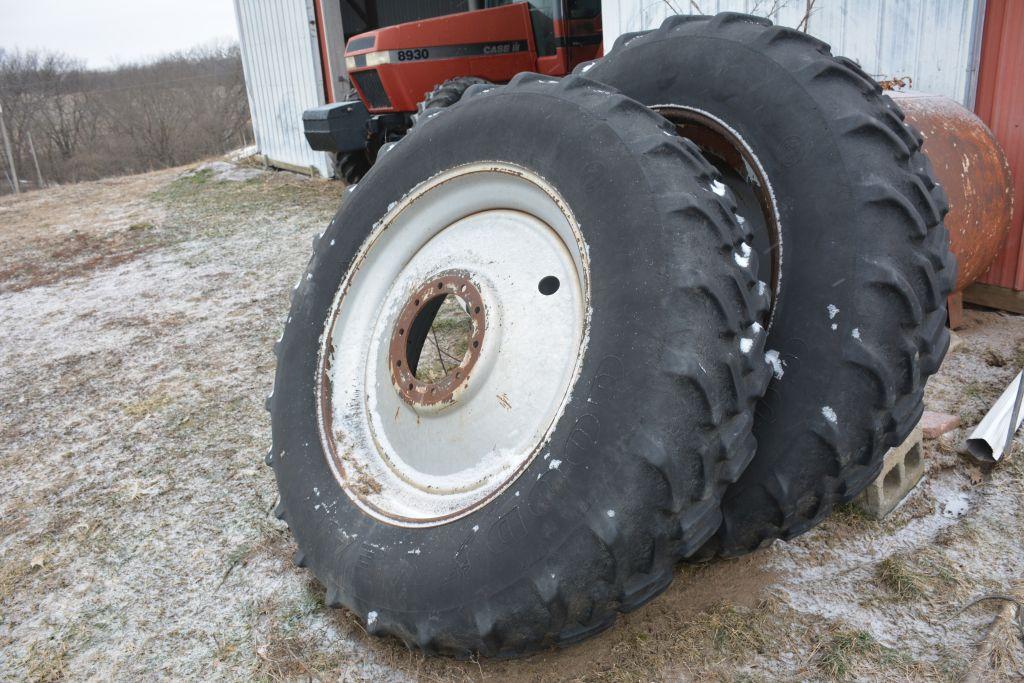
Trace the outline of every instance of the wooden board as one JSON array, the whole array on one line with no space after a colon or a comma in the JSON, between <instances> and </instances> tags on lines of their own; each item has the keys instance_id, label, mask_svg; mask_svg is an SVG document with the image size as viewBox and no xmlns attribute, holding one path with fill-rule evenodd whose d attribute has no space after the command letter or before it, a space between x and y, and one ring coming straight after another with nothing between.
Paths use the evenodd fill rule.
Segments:
<instances>
[{"instance_id":1,"label":"wooden board","mask_svg":"<svg viewBox=\"0 0 1024 683\"><path fill-rule=\"evenodd\" d=\"M1009 289L992 285L976 283L968 287L963 294L963 300L966 302L1016 313L1024 313L1024 292Z\"/></svg>"}]
</instances>

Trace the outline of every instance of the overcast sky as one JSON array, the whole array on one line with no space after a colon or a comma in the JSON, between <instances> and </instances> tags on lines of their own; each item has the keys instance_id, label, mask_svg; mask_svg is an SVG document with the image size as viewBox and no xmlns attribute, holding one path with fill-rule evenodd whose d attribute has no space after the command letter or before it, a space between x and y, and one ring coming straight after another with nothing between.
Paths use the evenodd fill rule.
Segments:
<instances>
[{"instance_id":1,"label":"overcast sky","mask_svg":"<svg viewBox=\"0 0 1024 683\"><path fill-rule=\"evenodd\" d=\"M109 67L119 62L136 61L215 40L238 40L232 0L0 0L0 47L29 49L38 48L61 51L73 57L84 59L90 67Z\"/></svg>"}]
</instances>

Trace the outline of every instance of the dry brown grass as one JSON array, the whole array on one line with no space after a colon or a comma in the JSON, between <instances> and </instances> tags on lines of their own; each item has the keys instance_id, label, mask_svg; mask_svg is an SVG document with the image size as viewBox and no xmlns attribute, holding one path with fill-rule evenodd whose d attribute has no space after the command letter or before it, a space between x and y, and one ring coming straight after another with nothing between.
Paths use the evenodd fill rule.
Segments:
<instances>
[{"instance_id":1,"label":"dry brown grass","mask_svg":"<svg viewBox=\"0 0 1024 683\"><path fill-rule=\"evenodd\" d=\"M62 641L34 642L29 651L29 655L26 660L26 671L28 680L41 683L48 683L65 680L70 673L66 659L68 652L67 644Z\"/></svg>"},{"instance_id":2,"label":"dry brown grass","mask_svg":"<svg viewBox=\"0 0 1024 683\"><path fill-rule=\"evenodd\" d=\"M396 639L368 637L357 617L347 611L324 608L322 589L311 579L302 606L275 602L260 606L263 625L257 647L261 674L278 681L300 676L328 680L352 665L351 654L337 650L322 642L308 625L323 618L373 653L374 662L417 681L598 681L623 682L679 678L707 680L736 680L736 670L763 660L771 661L779 652L810 648L810 630L799 615L773 596L754 597L750 605L718 600L701 606L701 588L711 582L707 598L714 597L715 566L680 568L676 582L662 598L621 619L617 625L594 639L568 649L547 651L523 660L458 661L410 652ZM746 562L734 564L718 578L728 593L737 581L758 573Z\"/></svg>"},{"instance_id":3,"label":"dry brown grass","mask_svg":"<svg viewBox=\"0 0 1024 683\"><path fill-rule=\"evenodd\" d=\"M843 680L848 678L852 670L858 661L870 655L877 655L881 648L871 634L862 630L838 630L831 634L820 649L816 662L821 671L830 678Z\"/></svg>"},{"instance_id":4,"label":"dry brown grass","mask_svg":"<svg viewBox=\"0 0 1024 683\"><path fill-rule=\"evenodd\" d=\"M49 284L104 268L110 268L131 261L155 247L152 241L136 239L134 234L97 237L75 232L70 239L71 243L59 246L54 245L36 257L13 264L0 270L0 291L17 291Z\"/></svg>"},{"instance_id":5,"label":"dry brown grass","mask_svg":"<svg viewBox=\"0 0 1024 683\"><path fill-rule=\"evenodd\" d=\"M948 604L952 600L965 597L972 584L959 568L937 550L930 548L924 548L911 553L896 553L880 561L875 568L875 580L887 593L890 598L897 602L907 602L916 601Z\"/></svg>"},{"instance_id":6,"label":"dry brown grass","mask_svg":"<svg viewBox=\"0 0 1024 683\"><path fill-rule=\"evenodd\" d=\"M994 679L1009 680L1015 676L1024 675L1024 636L1022 636L1021 627L1014 617L1010 616L995 623L987 636L991 643L991 647L987 649L982 662L984 671Z\"/></svg>"},{"instance_id":7,"label":"dry brown grass","mask_svg":"<svg viewBox=\"0 0 1024 683\"><path fill-rule=\"evenodd\" d=\"M984 361L991 367L1005 367L1007 360L1002 353L995 349L989 348L984 351L982 356Z\"/></svg>"},{"instance_id":8,"label":"dry brown grass","mask_svg":"<svg viewBox=\"0 0 1024 683\"><path fill-rule=\"evenodd\" d=\"M838 504L833 510L828 521L833 524L857 531L863 531L877 526L878 522L867 515L854 503Z\"/></svg>"},{"instance_id":9,"label":"dry brown grass","mask_svg":"<svg viewBox=\"0 0 1024 683\"><path fill-rule=\"evenodd\" d=\"M992 594L981 597L968 604L965 610L980 604L996 606L992 619L978 640L974 657L965 675L965 680L971 681L1008 680L1024 679L1024 582L1016 581L1005 594Z\"/></svg>"},{"instance_id":10,"label":"dry brown grass","mask_svg":"<svg viewBox=\"0 0 1024 683\"><path fill-rule=\"evenodd\" d=\"M36 570L29 558L19 557L11 557L4 560L0 567L0 607L17 592L19 588Z\"/></svg>"},{"instance_id":11,"label":"dry brown grass","mask_svg":"<svg viewBox=\"0 0 1024 683\"><path fill-rule=\"evenodd\" d=\"M839 681L862 680L909 680L952 681L959 680L961 666L951 663L948 656L939 657L936 661L921 661L898 649L881 645L867 630L835 628L819 640L814 663L819 672L829 680Z\"/></svg>"},{"instance_id":12,"label":"dry brown grass","mask_svg":"<svg viewBox=\"0 0 1024 683\"><path fill-rule=\"evenodd\" d=\"M694 615L681 615L658 628L652 628L651 624L630 625L610 651L612 663L607 668L593 672L591 680L628 681L642 680L654 671L675 671L682 674L706 677L724 673L761 655L777 651L783 644L782 605L774 599L766 599L751 608L719 603Z\"/></svg>"},{"instance_id":13,"label":"dry brown grass","mask_svg":"<svg viewBox=\"0 0 1024 683\"><path fill-rule=\"evenodd\" d=\"M980 531L977 526L967 519L961 519L956 523L943 528L936 535L935 540L935 544L942 547L950 547L959 543L970 544L976 543L979 537Z\"/></svg>"},{"instance_id":14,"label":"dry brown grass","mask_svg":"<svg viewBox=\"0 0 1024 683\"><path fill-rule=\"evenodd\" d=\"M923 583L919 574L912 570L906 558L901 555L894 555L882 560L877 566L875 575L878 582L889 591L893 598L899 601L909 601L923 596Z\"/></svg>"}]
</instances>

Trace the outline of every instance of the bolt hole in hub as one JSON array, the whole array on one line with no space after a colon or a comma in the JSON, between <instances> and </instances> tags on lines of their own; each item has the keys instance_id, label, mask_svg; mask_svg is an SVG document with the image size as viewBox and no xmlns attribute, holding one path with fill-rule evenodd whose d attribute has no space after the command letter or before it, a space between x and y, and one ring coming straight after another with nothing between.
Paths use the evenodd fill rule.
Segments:
<instances>
[{"instance_id":1,"label":"bolt hole in hub","mask_svg":"<svg viewBox=\"0 0 1024 683\"><path fill-rule=\"evenodd\" d=\"M321 440L331 468L348 497L364 512L389 524L416 527L440 525L471 513L512 485L545 447L570 395L582 362L590 315L587 252L577 221L554 187L525 168L495 162L455 168L420 185L394 205L375 227L339 287L323 336L317 387Z\"/></svg>"}]
</instances>

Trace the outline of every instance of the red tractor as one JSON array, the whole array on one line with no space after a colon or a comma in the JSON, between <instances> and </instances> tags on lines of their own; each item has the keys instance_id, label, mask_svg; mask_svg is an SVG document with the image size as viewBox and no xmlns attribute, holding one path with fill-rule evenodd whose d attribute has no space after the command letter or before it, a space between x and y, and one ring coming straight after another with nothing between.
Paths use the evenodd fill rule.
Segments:
<instances>
[{"instance_id":1,"label":"red tractor","mask_svg":"<svg viewBox=\"0 0 1024 683\"><path fill-rule=\"evenodd\" d=\"M358 181L374 161L380 147L403 136L419 117L457 102L468 87L475 84L507 82L520 72L529 71L555 76L565 76L577 65L603 55L600 0L478 0L469 3L470 11L385 27L350 37L346 47L346 69L359 99L331 104L307 110L303 116L306 139L313 149L337 154L336 174L351 184Z\"/></svg>"}]
</instances>

